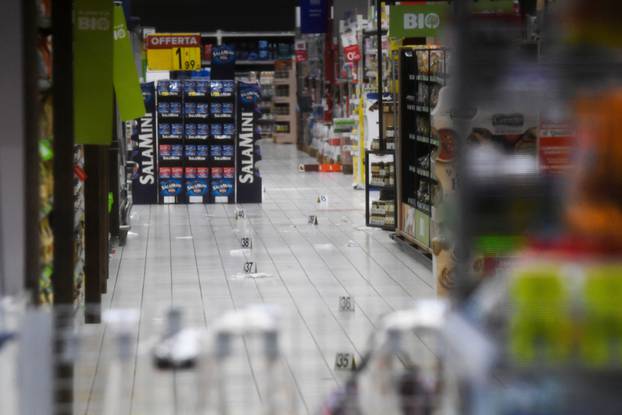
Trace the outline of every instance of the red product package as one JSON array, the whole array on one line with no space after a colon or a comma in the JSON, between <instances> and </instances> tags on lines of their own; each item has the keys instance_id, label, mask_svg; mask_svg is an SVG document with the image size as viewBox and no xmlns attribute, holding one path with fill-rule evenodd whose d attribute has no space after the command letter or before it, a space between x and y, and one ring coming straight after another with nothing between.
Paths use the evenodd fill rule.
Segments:
<instances>
[{"instance_id":1,"label":"red product package","mask_svg":"<svg viewBox=\"0 0 622 415\"><path fill-rule=\"evenodd\" d=\"M218 179L222 178L223 174L223 169L221 168L212 168L211 170L211 174L212 178L217 179Z\"/></svg>"},{"instance_id":2,"label":"red product package","mask_svg":"<svg viewBox=\"0 0 622 415\"><path fill-rule=\"evenodd\" d=\"M170 178L171 176L171 168L169 167L160 167L159 170L159 177L162 178Z\"/></svg>"},{"instance_id":3,"label":"red product package","mask_svg":"<svg viewBox=\"0 0 622 415\"><path fill-rule=\"evenodd\" d=\"M171 167L171 174L172 178L183 178L184 172L184 168L182 167Z\"/></svg>"},{"instance_id":4,"label":"red product package","mask_svg":"<svg viewBox=\"0 0 622 415\"><path fill-rule=\"evenodd\" d=\"M227 168L223 168L223 177L226 178L234 178L235 176L235 168L231 167L225 167Z\"/></svg>"},{"instance_id":5,"label":"red product package","mask_svg":"<svg viewBox=\"0 0 622 415\"><path fill-rule=\"evenodd\" d=\"M200 167L196 168L196 177L202 179L207 179L209 176L209 168L205 167Z\"/></svg>"},{"instance_id":6,"label":"red product package","mask_svg":"<svg viewBox=\"0 0 622 415\"><path fill-rule=\"evenodd\" d=\"M193 167L186 167L185 170L185 177L188 178L196 178L197 176L197 168Z\"/></svg>"},{"instance_id":7,"label":"red product package","mask_svg":"<svg viewBox=\"0 0 622 415\"><path fill-rule=\"evenodd\" d=\"M171 154L171 145L161 144L159 146L159 152L161 156L170 156Z\"/></svg>"}]
</instances>

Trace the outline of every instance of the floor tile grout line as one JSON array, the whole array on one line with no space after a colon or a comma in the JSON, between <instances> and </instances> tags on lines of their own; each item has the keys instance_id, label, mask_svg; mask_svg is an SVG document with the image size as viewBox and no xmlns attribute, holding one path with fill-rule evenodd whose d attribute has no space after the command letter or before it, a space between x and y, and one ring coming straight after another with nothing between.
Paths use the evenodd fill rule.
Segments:
<instances>
[{"instance_id":1,"label":"floor tile grout line","mask_svg":"<svg viewBox=\"0 0 622 415\"><path fill-rule=\"evenodd\" d=\"M197 274L197 280L199 288L200 296L201 296L202 312L205 326L207 327L208 321L206 312L205 308L206 306L204 297L204 293L200 276L200 268L198 262L197 256L197 252L192 225L190 214L189 206L186 206L187 215L188 221L188 227L190 234L192 242L194 257L194 261Z\"/></svg>"},{"instance_id":2,"label":"floor tile grout line","mask_svg":"<svg viewBox=\"0 0 622 415\"><path fill-rule=\"evenodd\" d=\"M235 310L240 310L236 302L227 274L227 270L224 263L222 251L218 242L214 228L211 220L208 219L209 225L217 248L220 259L220 263L223 271L223 276L225 279L229 293L232 304ZM255 385L255 390L260 400L262 399L260 390L257 381L253 367L251 362L250 355L246 341L246 339L242 338L249 368L252 377ZM204 205L206 213L209 214L208 210L207 205ZM219 204L214 206L220 206Z\"/></svg>"},{"instance_id":3,"label":"floor tile grout line","mask_svg":"<svg viewBox=\"0 0 622 415\"><path fill-rule=\"evenodd\" d=\"M99 351L95 371L92 378L91 385L89 389L89 397L88 397L85 409L85 415L89 414L89 410L98 373L100 367L102 356L102 351L107 330L105 323L102 328L101 339L100 339L98 351ZM107 305L109 309L113 301L116 289L122 262L123 260L124 248L120 247L119 259L116 270L115 275L111 296ZM102 309L104 306L102 304Z\"/></svg>"},{"instance_id":4,"label":"floor tile grout line","mask_svg":"<svg viewBox=\"0 0 622 415\"><path fill-rule=\"evenodd\" d=\"M141 293L140 296L138 326L136 341L134 366L132 376L132 383L130 395L130 411L129 415L132 415L134 404L134 395L136 387L136 375L138 364L138 355L140 340L140 336L142 320L145 284L146 280L148 256L149 242L151 231L151 227L152 207L150 204L148 210L149 211L147 225L147 232L145 246L145 254L143 270Z\"/></svg>"},{"instance_id":5,"label":"floor tile grout line","mask_svg":"<svg viewBox=\"0 0 622 415\"><path fill-rule=\"evenodd\" d=\"M300 388L298 380L295 375L292 369L288 358L284 354L283 358L287 366L292 379L296 386L296 389L305 409L305 413L310 414L308 405ZM265 300L262 294L258 284L256 280L254 282L255 288L263 303L265 303ZM269 257L275 266L275 270L279 275L280 278L280 273L274 261L271 256ZM234 228L233 224L231 223L231 219L229 215L226 215L231 227ZM295 305L295 302L290 295L290 298ZM249 223L252 229L252 224L249 219ZM271 255L269 253L266 248L267 255ZM281 282L285 287L285 285L281 278ZM258 237L260 240L262 238Z\"/></svg>"}]
</instances>

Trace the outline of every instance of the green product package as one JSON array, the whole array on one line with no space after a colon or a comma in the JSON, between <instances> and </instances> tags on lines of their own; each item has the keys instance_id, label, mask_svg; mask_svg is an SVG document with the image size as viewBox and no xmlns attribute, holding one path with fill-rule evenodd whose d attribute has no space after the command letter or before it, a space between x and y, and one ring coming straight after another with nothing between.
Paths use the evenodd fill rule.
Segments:
<instances>
[{"instance_id":1,"label":"green product package","mask_svg":"<svg viewBox=\"0 0 622 415\"><path fill-rule=\"evenodd\" d=\"M112 139L113 101L113 37L112 32L113 10L113 3L109 0L74 0L74 117L75 144L109 145Z\"/></svg>"},{"instance_id":2,"label":"green product package","mask_svg":"<svg viewBox=\"0 0 622 415\"><path fill-rule=\"evenodd\" d=\"M122 121L127 121L139 118L145 115L145 108L137 69L134 58L130 36L127 27L123 7L120 5L114 5L114 18L113 75L114 88L119 114Z\"/></svg>"}]
</instances>

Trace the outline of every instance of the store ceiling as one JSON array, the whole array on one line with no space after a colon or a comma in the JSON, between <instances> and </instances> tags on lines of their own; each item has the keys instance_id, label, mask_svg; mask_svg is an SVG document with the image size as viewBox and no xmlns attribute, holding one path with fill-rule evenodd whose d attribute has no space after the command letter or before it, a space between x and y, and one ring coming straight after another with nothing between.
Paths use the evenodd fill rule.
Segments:
<instances>
[{"instance_id":1,"label":"store ceiling","mask_svg":"<svg viewBox=\"0 0 622 415\"><path fill-rule=\"evenodd\" d=\"M130 7L132 15L140 18L141 26L154 26L159 31L179 32L188 31L199 32L221 30L252 31L289 31L295 29L295 8L298 2L297 0L130 0Z\"/></svg>"}]
</instances>

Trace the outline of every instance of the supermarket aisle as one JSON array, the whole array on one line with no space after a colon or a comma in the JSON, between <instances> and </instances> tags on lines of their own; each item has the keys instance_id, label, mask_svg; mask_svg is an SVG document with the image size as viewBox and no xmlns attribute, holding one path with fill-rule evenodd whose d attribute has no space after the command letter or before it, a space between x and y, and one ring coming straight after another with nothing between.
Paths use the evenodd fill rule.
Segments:
<instances>
[{"instance_id":1,"label":"supermarket aisle","mask_svg":"<svg viewBox=\"0 0 622 415\"><path fill-rule=\"evenodd\" d=\"M368 338L379 316L392 310L408 307L414 299L433 295L432 273L389 238L386 232L364 227L364 192L351 189L351 176L297 172L297 163L310 160L292 146L262 144L263 160L260 165L265 187L264 204L242 206L250 223L254 248L252 254L242 252L234 214L235 206L216 205L168 206L138 206L134 208L132 229L126 246L112 256L110 285L104 304L116 308L137 308L141 310L137 354L127 367L125 398L131 413L188 413L197 379L191 372L156 372L149 357L149 349L162 329L164 311L171 305L183 306L189 326L204 327L227 310L238 309L250 304L266 303L279 305L282 315L282 346L286 354L282 370L298 397L300 413L312 413L327 394L344 379L344 373L334 370L336 352L349 352L359 357L365 352ZM231 380L229 399L231 408L244 411L267 399L265 373L257 346L250 338L239 344L228 368ZM98 413L106 380L105 371L99 370L96 381L83 392L88 395L88 413ZM352 295L355 305L354 313L339 312L338 296ZM243 278L243 263L252 260L264 278ZM328 195L328 206L319 210L315 199L321 194ZM318 227L307 223L310 214L318 215ZM422 347L424 358L429 358L427 349ZM108 343L102 341L104 357Z\"/></svg>"}]
</instances>

